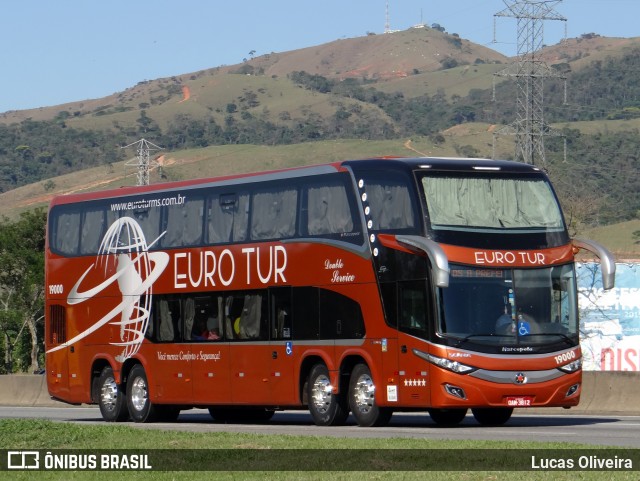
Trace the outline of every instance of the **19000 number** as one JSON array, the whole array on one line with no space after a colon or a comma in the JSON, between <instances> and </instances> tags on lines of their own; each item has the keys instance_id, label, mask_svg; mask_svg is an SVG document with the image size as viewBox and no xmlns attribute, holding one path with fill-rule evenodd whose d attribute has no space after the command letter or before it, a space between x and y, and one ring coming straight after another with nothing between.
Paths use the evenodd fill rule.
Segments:
<instances>
[{"instance_id":1,"label":"19000 number","mask_svg":"<svg viewBox=\"0 0 640 481\"><path fill-rule=\"evenodd\" d=\"M55 284L53 285L49 285L49 294L62 294L64 290L63 285L59 284Z\"/></svg>"},{"instance_id":2,"label":"19000 number","mask_svg":"<svg viewBox=\"0 0 640 481\"><path fill-rule=\"evenodd\" d=\"M555 356L556 363L559 364L564 363L576 358L576 352L574 351L570 351L557 356Z\"/></svg>"}]
</instances>

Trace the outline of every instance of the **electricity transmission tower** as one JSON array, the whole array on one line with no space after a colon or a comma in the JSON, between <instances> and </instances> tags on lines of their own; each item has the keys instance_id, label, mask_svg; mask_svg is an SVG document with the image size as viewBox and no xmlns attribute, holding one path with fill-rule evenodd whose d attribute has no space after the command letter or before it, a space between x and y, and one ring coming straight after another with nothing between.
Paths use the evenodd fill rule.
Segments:
<instances>
[{"instance_id":1,"label":"electricity transmission tower","mask_svg":"<svg viewBox=\"0 0 640 481\"><path fill-rule=\"evenodd\" d=\"M125 166L137 166L136 185L140 186L149 185L149 172L151 167L157 167L160 165L153 160L150 160L150 151L162 150L162 148L150 142L143 138L143 139L121 148L128 148L136 145L136 151L137 153L136 158L125 163Z\"/></svg>"},{"instance_id":2,"label":"electricity transmission tower","mask_svg":"<svg viewBox=\"0 0 640 481\"><path fill-rule=\"evenodd\" d=\"M498 76L516 78L516 120L510 125L495 132L493 142L495 158L496 135L515 135L515 159L531 164L546 164L544 141L545 136L562 136L562 134L544 123L544 81L548 78L557 78L565 80L565 104L566 102L566 77L552 71L546 63L538 54L543 45L543 25L545 20L557 20L566 22L566 18L554 11L554 7L563 0L503 0L507 8L494 15L494 26L496 17L515 17L517 21L517 59L507 68L494 75ZM495 99L495 76L494 78L494 101Z\"/></svg>"},{"instance_id":3,"label":"electricity transmission tower","mask_svg":"<svg viewBox=\"0 0 640 481\"><path fill-rule=\"evenodd\" d=\"M385 20L385 26L384 33L390 33L391 31L390 27L389 10L389 2L388 0L386 1Z\"/></svg>"}]
</instances>

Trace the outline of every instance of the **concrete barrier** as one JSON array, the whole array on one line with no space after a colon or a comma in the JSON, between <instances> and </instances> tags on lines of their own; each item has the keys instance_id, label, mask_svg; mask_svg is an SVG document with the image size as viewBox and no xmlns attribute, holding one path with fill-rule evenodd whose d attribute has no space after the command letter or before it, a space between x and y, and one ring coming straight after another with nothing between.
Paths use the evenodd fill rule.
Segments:
<instances>
[{"instance_id":1,"label":"concrete barrier","mask_svg":"<svg viewBox=\"0 0 640 481\"><path fill-rule=\"evenodd\" d=\"M532 410L537 413L570 414L599 414L640 415L640 372L604 372L584 371L583 376L583 385L580 404L568 410L560 408L550 408L518 409L522 414ZM0 375L0 405L25 406L66 406L66 404L51 399L48 393L45 376L41 375L17 374L13 375Z\"/></svg>"},{"instance_id":2,"label":"concrete barrier","mask_svg":"<svg viewBox=\"0 0 640 481\"><path fill-rule=\"evenodd\" d=\"M605 372L599 371L584 371L582 391L580 405L562 412L573 413L635 415L640 415L640 404L638 400L640 396L640 372L609 371Z\"/></svg>"},{"instance_id":3,"label":"concrete barrier","mask_svg":"<svg viewBox=\"0 0 640 481\"><path fill-rule=\"evenodd\" d=\"M46 379L45 375L13 374L11 375L0 375L0 405L25 406L52 406L61 405L61 403L50 398L47 388Z\"/></svg>"}]
</instances>

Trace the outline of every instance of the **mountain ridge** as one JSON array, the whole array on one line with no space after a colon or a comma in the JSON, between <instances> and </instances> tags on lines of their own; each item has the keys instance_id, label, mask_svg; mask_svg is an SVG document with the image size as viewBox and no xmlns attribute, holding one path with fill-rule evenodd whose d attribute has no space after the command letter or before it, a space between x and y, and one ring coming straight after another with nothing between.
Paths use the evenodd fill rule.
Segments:
<instances>
[{"instance_id":1,"label":"mountain ridge","mask_svg":"<svg viewBox=\"0 0 640 481\"><path fill-rule=\"evenodd\" d=\"M130 97L143 97L148 90L159 83L168 82L181 85L191 79L211 72L225 73L244 68L262 71L262 75L273 76L284 76L295 70L332 78L361 78L373 80L388 80L407 77L418 71L434 72L442 68L442 60L453 59L460 65L470 65L476 63L507 63L514 60L492 49L429 27L423 28L412 28L387 34L378 34L336 40L319 45L277 53L263 54L239 64L214 66L203 70L158 79L141 81L125 90L98 98L79 100L58 105L46 106L24 110L13 110L0 113L0 123L20 122L27 119L38 120L51 120L62 111L88 113ZM545 47L541 52L541 57L552 62L582 59L603 51L613 53L621 48L640 43L640 38L610 38L590 34L582 37L566 40L555 45ZM183 92L180 86L173 91L174 95Z\"/></svg>"},{"instance_id":2,"label":"mountain ridge","mask_svg":"<svg viewBox=\"0 0 640 481\"><path fill-rule=\"evenodd\" d=\"M269 169L269 164L245 160L240 153L248 144L283 145L302 143L299 147L272 150L270 162L279 163L274 157L296 151L297 158L287 158L288 165L381 155L492 156L492 139L496 126L509 121L515 89L498 91L499 102L489 106L494 73L506 68L511 60L489 49L434 29L411 29L400 32L338 40L289 52L265 54L235 65L221 66L167 78L146 81L106 97L45 108L0 114L0 166L3 213L43 204L49 196L81 188L96 188L106 182L133 182L118 172L119 181L107 181L131 152L121 148L143 137L165 147L167 163L164 171L168 179L217 175L219 156L200 152L201 161L185 163L184 149L227 144L236 153L227 155L225 167L241 171ZM640 130L640 117L633 101L618 107L611 99L600 98L587 111L592 121L577 110L559 116L555 128L568 133L577 169L561 163L561 147L549 139L551 167L572 206L590 205L592 210L576 212L590 224L629 219L638 207L635 144L633 130ZM607 89L608 82L619 91L633 87L636 78L628 76L620 83L622 73L640 47L640 38L615 39L589 34L542 49L540 56L547 56L552 68ZM494 138L497 157L508 158L514 153L512 136ZM74 185L57 176L99 165L95 185L80 171ZM335 150L335 144L351 138L358 149ZM608 212L597 212L609 196L613 203ZM33 182L29 195L14 188ZM574 175L582 175L583 189L577 188ZM562 101L549 100L553 112ZM552 85L549 94L557 95L561 90ZM499 114L489 112L498 104Z\"/></svg>"}]
</instances>

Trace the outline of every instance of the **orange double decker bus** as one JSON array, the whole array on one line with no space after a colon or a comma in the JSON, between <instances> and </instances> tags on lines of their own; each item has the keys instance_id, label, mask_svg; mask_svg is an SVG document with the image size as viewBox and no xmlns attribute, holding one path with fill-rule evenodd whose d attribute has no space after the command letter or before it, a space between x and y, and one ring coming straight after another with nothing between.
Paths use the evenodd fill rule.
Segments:
<instances>
[{"instance_id":1,"label":"orange double decker bus","mask_svg":"<svg viewBox=\"0 0 640 481\"><path fill-rule=\"evenodd\" d=\"M278 409L308 409L317 425L340 425L352 414L360 426L386 425L394 411L428 411L435 423L456 424L471 410L481 424L502 424L509 419L515 407L577 406L581 391L581 358L574 254L582 247L595 252L601 259L604 288L612 287L615 264L607 251L593 242L570 240L556 197L545 174L533 166L511 162L476 159L398 159L378 158L246 175L188 181L56 197L50 205L46 250L46 376L51 397L70 403L98 403L105 421L175 419L182 409L206 407L214 419L268 420Z\"/></svg>"}]
</instances>

